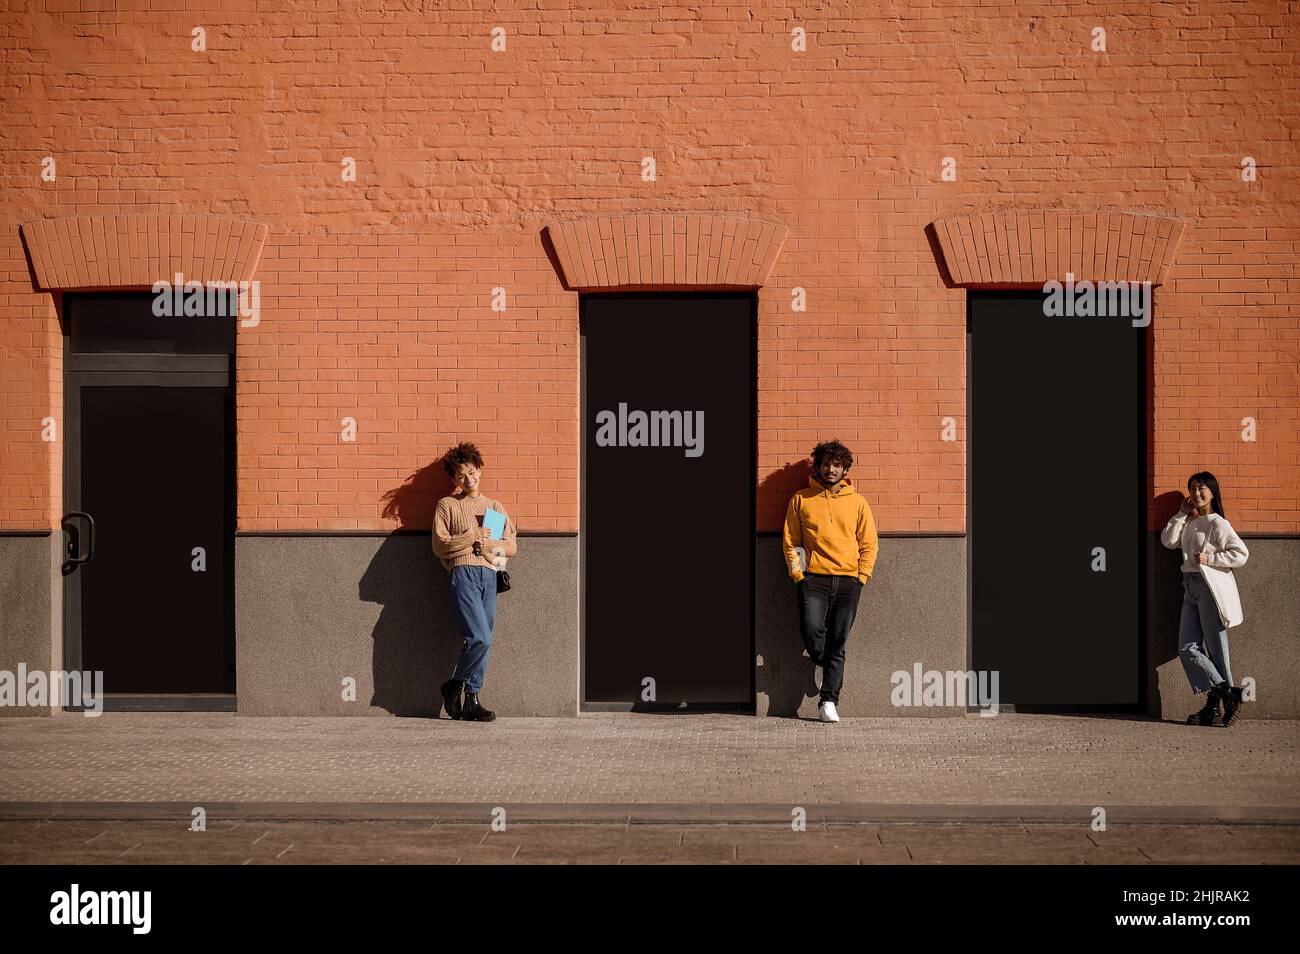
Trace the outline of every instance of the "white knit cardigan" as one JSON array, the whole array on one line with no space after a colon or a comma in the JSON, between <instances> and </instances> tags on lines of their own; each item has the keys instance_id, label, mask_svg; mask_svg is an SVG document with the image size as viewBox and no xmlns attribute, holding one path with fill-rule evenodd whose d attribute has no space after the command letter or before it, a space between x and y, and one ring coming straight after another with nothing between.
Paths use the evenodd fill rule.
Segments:
<instances>
[{"instance_id":1,"label":"white knit cardigan","mask_svg":"<svg viewBox=\"0 0 1300 954\"><path fill-rule=\"evenodd\" d=\"M1246 563L1250 552L1226 519L1211 512L1205 542L1199 551L1207 554L1208 563L1197 565L1214 597L1225 629L1238 625L1243 621L1242 609L1233 571ZM1189 515L1179 512L1170 519L1161 534L1161 541L1168 549L1182 549L1185 561L1196 563L1196 552L1190 529Z\"/></svg>"}]
</instances>

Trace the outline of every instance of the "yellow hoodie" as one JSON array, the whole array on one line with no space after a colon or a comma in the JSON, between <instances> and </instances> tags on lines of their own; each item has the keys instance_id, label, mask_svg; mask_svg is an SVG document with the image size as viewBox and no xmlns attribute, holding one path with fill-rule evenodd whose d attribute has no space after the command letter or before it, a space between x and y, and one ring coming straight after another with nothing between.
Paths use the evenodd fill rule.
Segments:
<instances>
[{"instance_id":1,"label":"yellow hoodie","mask_svg":"<svg viewBox=\"0 0 1300 954\"><path fill-rule=\"evenodd\" d=\"M809 486L795 493L788 506L783 536L784 552L791 580L798 582L804 577L797 548L802 547L806 555L807 573L853 576L865 584L872 575L878 549L878 537L871 508L845 476L832 493L814 478L809 478Z\"/></svg>"}]
</instances>

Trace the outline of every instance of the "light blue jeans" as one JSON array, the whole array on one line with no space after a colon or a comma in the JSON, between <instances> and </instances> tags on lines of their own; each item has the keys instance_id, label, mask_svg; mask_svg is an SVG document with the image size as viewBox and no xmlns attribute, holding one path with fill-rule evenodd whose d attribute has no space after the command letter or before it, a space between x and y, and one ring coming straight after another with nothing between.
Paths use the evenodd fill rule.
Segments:
<instances>
[{"instance_id":1,"label":"light blue jeans","mask_svg":"<svg viewBox=\"0 0 1300 954\"><path fill-rule=\"evenodd\" d=\"M461 565L452 567L450 578L450 605L456 629L464 639L453 677L465 683L466 692L480 693L485 675L496 613L497 593L496 570L482 566Z\"/></svg>"},{"instance_id":2,"label":"light blue jeans","mask_svg":"<svg viewBox=\"0 0 1300 954\"><path fill-rule=\"evenodd\" d=\"M1198 573L1183 573L1185 598L1182 607L1178 645L1179 655L1192 688L1198 694L1221 682L1231 683L1227 630L1223 626L1214 597L1203 577Z\"/></svg>"}]
</instances>

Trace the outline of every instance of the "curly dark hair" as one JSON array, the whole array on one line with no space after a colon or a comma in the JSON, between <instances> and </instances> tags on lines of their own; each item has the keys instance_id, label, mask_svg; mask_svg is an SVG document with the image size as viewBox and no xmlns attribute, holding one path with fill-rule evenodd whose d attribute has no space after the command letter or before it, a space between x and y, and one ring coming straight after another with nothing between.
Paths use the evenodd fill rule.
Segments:
<instances>
[{"instance_id":1,"label":"curly dark hair","mask_svg":"<svg viewBox=\"0 0 1300 954\"><path fill-rule=\"evenodd\" d=\"M850 450L838 440L830 440L816 445L811 454L814 470L819 471L824 460L841 464L846 472L851 468L854 459Z\"/></svg>"},{"instance_id":2,"label":"curly dark hair","mask_svg":"<svg viewBox=\"0 0 1300 954\"><path fill-rule=\"evenodd\" d=\"M469 463L480 469L485 465L481 454L474 443L462 442L446 452L442 460L444 468L447 474L454 479L458 469L462 464Z\"/></svg>"}]
</instances>

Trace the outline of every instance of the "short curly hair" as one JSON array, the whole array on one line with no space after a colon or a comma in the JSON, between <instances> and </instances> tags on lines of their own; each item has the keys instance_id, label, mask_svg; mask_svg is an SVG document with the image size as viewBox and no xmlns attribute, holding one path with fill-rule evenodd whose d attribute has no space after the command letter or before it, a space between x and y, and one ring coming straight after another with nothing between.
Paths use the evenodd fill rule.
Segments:
<instances>
[{"instance_id":1,"label":"short curly hair","mask_svg":"<svg viewBox=\"0 0 1300 954\"><path fill-rule=\"evenodd\" d=\"M462 464L469 463L480 469L485 465L481 454L474 443L462 442L446 452L443 457L443 465L447 475L455 479L458 469Z\"/></svg>"},{"instance_id":2,"label":"short curly hair","mask_svg":"<svg viewBox=\"0 0 1300 954\"><path fill-rule=\"evenodd\" d=\"M854 461L852 453L847 447L837 440L830 440L816 445L811 454L814 469L819 471L824 460L841 464L846 472L850 469Z\"/></svg>"}]
</instances>

